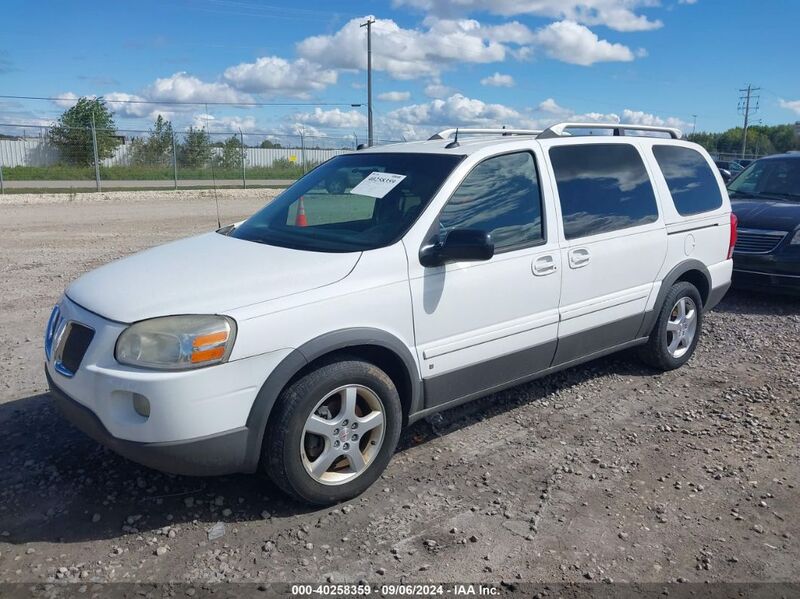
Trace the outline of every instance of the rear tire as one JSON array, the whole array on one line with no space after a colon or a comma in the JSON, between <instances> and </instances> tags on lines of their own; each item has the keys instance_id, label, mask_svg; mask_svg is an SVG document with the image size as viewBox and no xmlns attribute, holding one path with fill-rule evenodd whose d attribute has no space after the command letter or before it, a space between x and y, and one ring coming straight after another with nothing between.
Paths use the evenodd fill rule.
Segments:
<instances>
[{"instance_id":1,"label":"rear tire","mask_svg":"<svg viewBox=\"0 0 800 599\"><path fill-rule=\"evenodd\" d=\"M679 282L672 286L666 296L653 329L646 345L642 346L639 353L640 358L648 365L662 371L674 370L689 361L695 350L702 331L703 318L702 299L696 287L689 282Z\"/></svg>"},{"instance_id":2,"label":"rear tire","mask_svg":"<svg viewBox=\"0 0 800 599\"><path fill-rule=\"evenodd\" d=\"M402 410L398 392L390 377L375 365L355 359L346 359L324 365L294 382L283 391L276 402L275 411L268 424L262 451L261 464L271 478L284 492L306 503L317 505L329 505L350 499L360 494L375 482L386 467L397 445L402 425Z\"/></svg>"}]
</instances>

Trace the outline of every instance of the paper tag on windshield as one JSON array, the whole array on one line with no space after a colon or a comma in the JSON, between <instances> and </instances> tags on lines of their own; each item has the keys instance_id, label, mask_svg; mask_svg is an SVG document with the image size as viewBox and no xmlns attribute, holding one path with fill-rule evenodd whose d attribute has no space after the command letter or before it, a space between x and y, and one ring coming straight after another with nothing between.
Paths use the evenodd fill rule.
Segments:
<instances>
[{"instance_id":1,"label":"paper tag on windshield","mask_svg":"<svg viewBox=\"0 0 800 599\"><path fill-rule=\"evenodd\" d=\"M402 181L407 176L383 172L373 172L366 176L361 182L351 189L350 193L364 195L381 199Z\"/></svg>"}]
</instances>

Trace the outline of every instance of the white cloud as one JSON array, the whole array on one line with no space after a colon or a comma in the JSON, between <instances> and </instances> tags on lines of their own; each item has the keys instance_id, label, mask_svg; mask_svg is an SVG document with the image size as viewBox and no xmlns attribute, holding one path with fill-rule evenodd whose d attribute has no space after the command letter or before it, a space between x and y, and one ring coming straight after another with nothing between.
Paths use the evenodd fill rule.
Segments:
<instances>
[{"instance_id":1,"label":"white cloud","mask_svg":"<svg viewBox=\"0 0 800 599\"><path fill-rule=\"evenodd\" d=\"M502 87L512 87L515 85L515 81L511 75L497 73L496 71L493 75L484 78L480 80L480 83L485 86Z\"/></svg>"},{"instance_id":2,"label":"white cloud","mask_svg":"<svg viewBox=\"0 0 800 599\"><path fill-rule=\"evenodd\" d=\"M425 86L424 91L425 95L432 98L444 98L453 94L456 90L449 86L442 84L440 81L436 80Z\"/></svg>"},{"instance_id":3,"label":"white cloud","mask_svg":"<svg viewBox=\"0 0 800 599\"><path fill-rule=\"evenodd\" d=\"M190 112L197 109L199 104L221 102L248 102L252 100L251 96L234 89L224 82L206 82L184 72L179 72L167 77L157 79L137 94L124 92L112 92L104 95L106 102L116 116L133 119L140 118L155 119L159 114L168 119L172 119L176 114ZM76 94L62 94L66 98L73 98ZM61 105L72 105L74 101L65 101Z\"/></svg>"},{"instance_id":4,"label":"white cloud","mask_svg":"<svg viewBox=\"0 0 800 599\"><path fill-rule=\"evenodd\" d=\"M115 116L119 116L125 118L134 118L149 117L154 119L160 114L166 118L171 113L175 111L176 106L172 105L168 108L165 106L157 106L146 102L146 98L136 94L132 94L121 92L112 92L104 96L104 97L110 109L114 112Z\"/></svg>"},{"instance_id":5,"label":"white cloud","mask_svg":"<svg viewBox=\"0 0 800 599\"><path fill-rule=\"evenodd\" d=\"M634 61L634 54L627 46L602 40L588 28L573 21L560 21L552 23L536 32L536 41L545 51L548 56L569 63L584 66L589 66L597 62L610 61Z\"/></svg>"},{"instance_id":6,"label":"white cloud","mask_svg":"<svg viewBox=\"0 0 800 599\"><path fill-rule=\"evenodd\" d=\"M327 137L327 134L321 131L313 126L306 123L294 122L290 122L280 126L279 129L283 134L297 136L302 135L314 138L322 138Z\"/></svg>"},{"instance_id":7,"label":"white cloud","mask_svg":"<svg viewBox=\"0 0 800 599\"><path fill-rule=\"evenodd\" d=\"M80 97L76 94L72 92L66 92L58 95L58 99L54 100L53 103L62 108L70 108L75 105ZM87 96L93 98L96 96Z\"/></svg>"},{"instance_id":8,"label":"white cloud","mask_svg":"<svg viewBox=\"0 0 800 599\"><path fill-rule=\"evenodd\" d=\"M559 105L557 103L553 98L547 98L539 104L537 108L538 110L549 114L558 115L566 115L571 113L570 110Z\"/></svg>"},{"instance_id":9,"label":"white cloud","mask_svg":"<svg viewBox=\"0 0 800 599\"><path fill-rule=\"evenodd\" d=\"M273 95L281 95L305 97L312 91L320 91L337 82L338 76L335 70L323 68L319 65L301 58L293 61L274 56L258 58L254 63L243 63L227 68L223 74L223 79L233 88L246 92Z\"/></svg>"},{"instance_id":10,"label":"white cloud","mask_svg":"<svg viewBox=\"0 0 800 599\"><path fill-rule=\"evenodd\" d=\"M394 0L394 6L406 5L420 9L429 14L450 18L468 14L484 12L504 16L510 16L526 14L559 19L566 19L589 25L603 25L619 31L640 31L656 29L664 24L658 20L651 20L646 16L638 13L639 9L658 6L658 0L456 0Z\"/></svg>"},{"instance_id":11,"label":"white cloud","mask_svg":"<svg viewBox=\"0 0 800 599\"><path fill-rule=\"evenodd\" d=\"M783 99L779 99L779 103L780 107L795 112L796 114L800 114L800 100L792 100L788 101Z\"/></svg>"},{"instance_id":12,"label":"white cloud","mask_svg":"<svg viewBox=\"0 0 800 599\"><path fill-rule=\"evenodd\" d=\"M391 91L382 93L377 96L379 100L383 101L392 102L400 102L409 101L411 94L407 91Z\"/></svg>"},{"instance_id":13,"label":"white cloud","mask_svg":"<svg viewBox=\"0 0 800 599\"><path fill-rule=\"evenodd\" d=\"M629 109L623 109L622 122L627 124L657 126L665 126L679 128L685 128L689 123L677 117L672 117L662 118L653 114Z\"/></svg>"},{"instance_id":14,"label":"white cloud","mask_svg":"<svg viewBox=\"0 0 800 599\"><path fill-rule=\"evenodd\" d=\"M497 126L516 124L521 114L516 110L501 104L486 103L480 100L466 97L457 93L445 99L435 99L426 103L409 105L389 112L380 124L391 139L405 138L412 139L425 138L436 129L452 126Z\"/></svg>"},{"instance_id":15,"label":"white cloud","mask_svg":"<svg viewBox=\"0 0 800 599\"><path fill-rule=\"evenodd\" d=\"M598 112L578 113L572 109L561 105L553 98L548 98L540 102L533 112L522 111L502 104L491 104L459 94L454 94L447 98L403 107L390 112L379 121L380 136L395 139L425 139L438 129L455 126L499 127L503 126L542 129L561 121L638 124L686 128L686 123L678 117L660 117L640 110L624 109L621 114L614 112L602 113Z\"/></svg>"},{"instance_id":16,"label":"white cloud","mask_svg":"<svg viewBox=\"0 0 800 599\"><path fill-rule=\"evenodd\" d=\"M169 77L157 79L143 91L142 95L151 100L170 102L194 102L198 103L211 102L228 102L233 103L251 101L251 97L238 91L225 83L215 82L205 82L184 72L178 72Z\"/></svg>"},{"instance_id":17,"label":"white cloud","mask_svg":"<svg viewBox=\"0 0 800 599\"><path fill-rule=\"evenodd\" d=\"M367 118L363 113L356 110L344 111L337 108L326 110L316 107L313 112L299 113L295 114L292 118L299 123L318 127L339 128L351 129L356 128L361 128L367 126Z\"/></svg>"},{"instance_id":18,"label":"white cloud","mask_svg":"<svg viewBox=\"0 0 800 599\"><path fill-rule=\"evenodd\" d=\"M372 26L373 69L386 72L393 78L402 80L425 76L437 77L445 66L452 64L501 62L509 54L509 47L500 41L508 42L525 37L524 26L517 24L512 27L484 27L475 20L451 20L425 19L426 29L404 29L389 19L377 19ZM359 26L365 19L357 18L350 21L334 34L309 37L299 43L296 48L301 56L329 68L361 70L366 69L365 31Z\"/></svg>"}]
</instances>

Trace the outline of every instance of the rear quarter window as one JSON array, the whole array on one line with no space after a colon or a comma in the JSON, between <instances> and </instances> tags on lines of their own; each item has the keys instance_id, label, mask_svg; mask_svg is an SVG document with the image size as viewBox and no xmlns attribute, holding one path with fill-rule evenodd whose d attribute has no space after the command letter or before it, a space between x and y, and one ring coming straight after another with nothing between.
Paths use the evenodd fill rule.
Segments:
<instances>
[{"instance_id":1,"label":"rear quarter window","mask_svg":"<svg viewBox=\"0 0 800 599\"><path fill-rule=\"evenodd\" d=\"M658 220L658 210L652 185L639 152L630 144L604 144L592 144L556 146L550 149L550 157L556 179L566 240L648 224Z\"/></svg>"},{"instance_id":2,"label":"rear quarter window","mask_svg":"<svg viewBox=\"0 0 800 599\"><path fill-rule=\"evenodd\" d=\"M676 209L681 216L688 216L717 209L722 205L722 198L718 183L708 163L700 153L693 149L679 146L663 145L655 145L652 150L666 181Z\"/></svg>"}]
</instances>

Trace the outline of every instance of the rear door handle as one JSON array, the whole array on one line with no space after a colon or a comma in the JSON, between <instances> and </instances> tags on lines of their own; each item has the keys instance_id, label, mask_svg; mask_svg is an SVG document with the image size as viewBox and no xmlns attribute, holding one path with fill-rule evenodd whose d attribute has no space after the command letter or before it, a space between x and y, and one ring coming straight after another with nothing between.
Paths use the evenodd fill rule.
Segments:
<instances>
[{"instance_id":1,"label":"rear door handle","mask_svg":"<svg viewBox=\"0 0 800 599\"><path fill-rule=\"evenodd\" d=\"M578 248L569 251L569 263L571 268L580 268L584 266L589 263L591 258L589 250L585 248Z\"/></svg>"},{"instance_id":2,"label":"rear door handle","mask_svg":"<svg viewBox=\"0 0 800 599\"><path fill-rule=\"evenodd\" d=\"M545 255L539 257L534 260L532 267L533 274L537 276L544 276L556 272L558 268L554 255Z\"/></svg>"}]
</instances>

